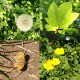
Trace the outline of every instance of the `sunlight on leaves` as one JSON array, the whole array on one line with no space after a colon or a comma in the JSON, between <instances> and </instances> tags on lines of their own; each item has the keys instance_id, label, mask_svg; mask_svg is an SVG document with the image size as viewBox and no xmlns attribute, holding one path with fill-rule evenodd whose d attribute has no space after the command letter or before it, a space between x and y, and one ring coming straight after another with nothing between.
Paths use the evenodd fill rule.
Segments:
<instances>
[{"instance_id":1,"label":"sunlight on leaves","mask_svg":"<svg viewBox=\"0 0 80 80\"><path fill-rule=\"evenodd\" d=\"M71 25L75 19L79 16L79 14L75 12L72 12L72 4L70 2L66 2L60 5L59 8L57 6L55 2L53 2L50 6L48 10L48 18L45 18L45 19L48 24L46 25L46 29L49 31L56 31L58 29L63 29L63 30L69 27L69 25Z\"/></svg>"},{"instance_id":2,"label":"sunlight on leaves","mask_svg":"<svg viewBox=\"0 0 80 80\"><path fill-rule=\"evenodd\" d=\"M1 3L7 4L7 0L0 0L0 4Z\"/></svg>"}]
</instances>

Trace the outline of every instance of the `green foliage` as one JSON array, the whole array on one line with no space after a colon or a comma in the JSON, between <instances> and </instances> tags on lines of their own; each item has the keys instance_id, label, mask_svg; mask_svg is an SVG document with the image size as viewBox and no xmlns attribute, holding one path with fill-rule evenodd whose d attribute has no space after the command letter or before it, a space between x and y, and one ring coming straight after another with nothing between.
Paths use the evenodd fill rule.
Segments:
<instances>
[{"instance_id":1,"label":"green foliage","mask_svg":"<svg viewBox=\"0 0 80 80\"><path fill-rule=\"evenodd\" d=\"M80 1L78 0L44 0L40 0L40 3L39 0L7 0L7 3L6 0L0 0L0 36L0 40L39 40L40 42L40 80L79 80L80 70L80 38L79 40L80 36L80 16L78 16L80 12ZM16 25L16 19L20 14L24 14L25 13L30 14L32 17L34 22L33 23L33 27L30 31L26 32L22 32L19 30L18 29ZM52 58L55 57L56 57L60 59L61 60L61 64L60 65L55 67L55 69L50 71L46 71L43 66L43 63L47 60ZM65 49L65 54L60 56L56 55L55 56L54 50L59 47L59 48L62 47ZM67 41L64 40L66 35L68 35L68 39L74 40L74 42L70 41L71 42ZM0 74L2 75L2 74L6 75L5 74L4 72L0 70ZM6 59L8 58L0 54L0 57L4 57ZM54 31L58 32L58 33L52 32ZM46 27L47 31L45 29ZM59 32L61 34L58 34ZM46 23L47 21L47 25ZM76 19L77 18L79 19Z\"/></svg>"},{"instance_id":2,"label":"green foliage","mask_svg":"<svg viewBox=\"0 0 80 80\"><path fill-rule=\"evenodd\" d=\"M0 4L1 3L7 4L7 0L0 0Z\"/></svg>"},{"instance_id":3,"label":"green foliage","mask_svg":"<svg viewBox=\"0 0 80 80\"><path fill-rule=\"evenodd\" d=\"M79 54L80 50L78 49L80 49L79 44L74 45L76 46L68 44L61 45L60 43L60 46L58 42L58 46L55 44L57 43L52 43L51 45L51 49L48 49L49 48L49 44L48 46L45 50L44 53L41 54L41 62L42 60L41 67L41 80L46 80L44 79L49 80L49 79L56 80L54 79L59 80L63 80L61 79L66 80L70 80L75 79L75 80L79 79L79 77L80 71L77 69L80 69L79 66L80 68L79 59L80 61L79 57L80 55ZM60 58L61 64L51 71L47 72L49 71L44 70L43 65L42 67L43 62L44 62L51 57L53 57L51 56ZM59 56L55 55L53 51L55 50L53 49L58 47L59 46L60 47L62 47L63 46L65 50L65 54L61 56ZM47 50L49 51L47 52L46 50ZM50 53L47 53L49 52L50 50ZM46 54L45 52L46 51Z\"/></svg>"},{"instance_id":4,"label":"green foliage","mask_svg":"<svg viewBox=\"0 0 80 80\"><path fill-rule=\"evenodd\" d=\"M41 32L41 38L40 40L42 44L41 43L41 47L40 51L41 49L40 60L40 80L79 80L80 78L79 79L80 69L80 58L79 60L80 54L79 54L80 52L80 41L79 37L80 33L80 25L79 21L80 23L79 17L80 19L79 13L76 12L80 12L79 2L80 2L79 0L74 1L72 0L45 0L44 3L40 0L41 2L41 6L40 10L42 11L43 32ZM51 59L54 57L56 57L60 59L61 60L61 64L54 69L50 71L45 70L43 66L43 64L46 60ZM62 47L65 49L65 54L60 56L56 55L55 56L54 50L57 48L59 48ZM66 41L65 39L67 35L68 39ZM47 17L48 14L48 18L44 18ZM47 31L45 29L46 27ZM56 32L56 33L54 32L55 30ZM59 32L61 34L58 34ZM72 16L73 14L73 18ZM45 23L47 22L47 24ZM46 19L46 22L45 21ZM58 33L57 32L58 30Z\"/></svg>"},{"instance_id":5,"label":"green foliage","mask_svg":"<svg viewBox=\"0 0 80 80\"><path fill-rule=\"evenodd\" d=\"M75 12L72 12L72 4L70 2L66 2L60 5L59 8L57 6L55 2L53 2L50 6L48 10L48 18L45 18L45 20L46 20L48 24L46 25L46 29L49 31L57 31L58 29L61 30L62 29L64 31L68 28L70 24L72 24L75 19L79 16L79 14Z\"/></svg>"},{"instance_id":6,"label":"green foliage","mask_svg":"<svg viewBox=\"0 0 80 80\"><path fill-rule=\"evenodd\" d=\"M39 40L40 38L40 27L39 25L43 23L40 23L40 22L42 18L41 19L41 14L39 14L39 0L0 0L0 40ZM27 32L22 32L17 28L16 23L16 19L17 19L19 15L20 15L22 14L28 14L32 16L33 20L33 26L31 30ZM6 77L10 80L9 76L4 72L6 71L0 70L0 75L4 75ZM0 52L0 58L3 58L9 60L6 56L2 55L1 54ZM42 30L42 27L41 28Z\"/></svg>"},{"instance_id":7,"label":"green foliage","mask_svg":"<svg viewBox=\"0 0 80 80\"><path fill-rule=\"evenodd\" d=\"M0 6L0 40L13 40L17 39L16 36L17 38L18 36L18 40L26 40L24 39L28 40L29 34L32 34L34 31L36 34L36 30L40 28L39 23L40 25L40 20L39 16L40 18L39 11L39 1L35 0L35 2L31 0L28 1L24 0L19 1L17 0L7 0L7 4L2 3ZM25 33L18 30L17 26L16 25L16 18L21 14L26 14L26 13L32 16L34 23L33 21L34 25L33 23L33 28L29 31ZM32 40L35 40L35 38L31 37ZM38 38L38 36L34 35L34 36ZM5 0L1 0L3 1ZM22 37L19 37L20 36Z\"/></svg>"},{"instance_id":8,"label":"green foliage","mask_svg":"<svg viewBox=\"0 0 80 80\"><path fill-rule=\"evenodd\" d=\"M66 31L68 33L71 35L74 33L77 33L75 34L79 35L79 30L74 28L67 28Z\"/></svg>"}]
</instances>

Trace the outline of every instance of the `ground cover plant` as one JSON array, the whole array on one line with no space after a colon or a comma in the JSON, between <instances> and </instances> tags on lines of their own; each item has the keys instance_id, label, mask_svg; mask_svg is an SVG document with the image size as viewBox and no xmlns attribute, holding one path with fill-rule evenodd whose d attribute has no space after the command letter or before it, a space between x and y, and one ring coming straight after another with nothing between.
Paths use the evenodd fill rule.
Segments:
<instances>
[{"instance_id":1,"label":"ground cover plant","mask_svg":"<svg viewBox=\"0 0 80 80\"><path fill-rule=\"evenodd\" d=\"M8 39L15 40L19 40L17 39L21 40L25 40L32 39L30 40L34 39L35 34L37 38L38 35L37 30L34 30L39 28L39 19L40 21L39 16L39 1L35 0L36 1L28 0L30 1L22 0L17 1L19 0L0 0L0 40L10 40ZM29 28L27 29L29 30L26 30L25 26ZM24 29L26 31L24 34ZM24 25L24 28L21 27L23 27ZM21 30L22 28L23 30ZM26 18L27 17L29 18ZM28 31L30 32L27 32Z\"/></svg>"},{"instance_id":2,"label":"ground cover plant","mask_svg":"<svg viewBox=\"0 0 80 80\"><path fill-rule=\"evenodd\" d=\"M80 80L80 76L79 78L80 72L80 1L78 0L45 0L43 1L44 0L37 1L39 0L27 0L29 1L23 0L15 0L9 1L11 0L7 0L8 5L4 5L6 4L5 0L0 0L2 1L0 7L0 40L38 40L40 41L40 80ZM23 17L24 21L24 24L21 25L17 24L19 18L20 18L20 22L23 22L23 20L21 20L21 14L28 14L30 17L31 22L29 21L31 23L29 31L23 31L26 29L20 29L19 27L26 26L26 21Z\"/></svg>"},{"instance_id":3,"label":"ground cover plant","mask_svg":"<svg viewBox=\"0 0 80 80\"><path fill-rule=\"evenodd\" d=\"M80 78L79 79L80 71L80 43L79 39L80 31L79 25L80 27L80 18L79 20L80 16L79 14L80 12L80 6L79 8L80 1L76 0L78 1L68 0L70 1L56 0L45 0L44 3L40 0L41 4L40 5L40 10L42 13L43 31L45 32L41 33L42 38L43 37L44 37L42 42L45 44L41 44L41 52L40 56L41 54L40 61L41 65L40 66L40 80L79 80Z\"/></svg>"}]
</instances>

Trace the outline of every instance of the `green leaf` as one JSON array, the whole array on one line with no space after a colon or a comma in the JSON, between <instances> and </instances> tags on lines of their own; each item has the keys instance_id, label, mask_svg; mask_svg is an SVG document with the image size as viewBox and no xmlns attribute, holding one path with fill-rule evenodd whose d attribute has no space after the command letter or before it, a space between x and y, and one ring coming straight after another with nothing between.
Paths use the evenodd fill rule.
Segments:
<instances>
[{"instance_id":1,"label":"green leaf","mask_svg":"<svg viewBox=\"0 0 80 80\"><path fill-rule=\"evenodd\" d=\"M66 3L61 4L59 8L59 18L58 16L59 22L59 26L60 28L62 23L65 19L65 18L69 17L66 15L69 15L71 13L72 9L72 4L70 2L66 2Z\"/></svg>"},{"instance_id":2,"label":"green leaf","mask_svg":"<svg viewBox=\"0 0 80 80\"><path fill-rule=\"evenodd\" d=\"M4 11L0 11L0 18L3 18L5 16L3 14L7 13Z\"/></svg>"},{"instance_id":3,"label":"green leaf","mask_svg":"<svg viewBox=\"0 0 80 80\"><path fill-rule=\"evenodd\" d=\"M54 27L58 26L56 21L54 20L56 19L50 18L45 18L45 19L49 25L53 25Z\"/></svg>"},{"instance_id":4,"label":"green leaf","mask_svg":"<svg viewBox=\"0 0 80 80\"><path fill-rule=\"evenodd\" d=\"M76 7L80 7L80 2L75 2L72 4Z\"/></svg>"},{"instance_id":5,"label":"green leaf","mask_svg":"<svg viewBox=\"0 0 80 80\"><path fill-rule=\"evenodd\" d=\"M74 23L73 22L79 15L80 14L74 12L72 13L71 13L65 17L65 20L64 18L61 24L60 28L64 29L68 28L70 24Z\"/></svg>"},{"instance_id":6,"label":"green leaf","mask_svg":"<svg viewBox=\"0 0 80 80\"><path fill-rule=\"evenodd\" d=\"M55 2L53 2L50 6L48 10L48 17L52 17L56 20L58 20L58 16L57 18L58 12L58 8Z\"/></svg>"},{"instance_id":7,"label":"green leaf","mask_svg":"<svg viewBox=\"0 0 80 80\"><path fill-rule=\"evenodd\" d=\"M46 27L47 31L57 31L55 30L59 28L55 26L55 27L52 25L48 25L48 24L44 27Z\"/></svg>"},{"instance_id":8,"label":"green leaf","mask_svg":"<svg viewBox=\"0 0 80 80\"><path fill-rule=\"evenodd\" d=\"M67 28L65 31L71 35L74 33L77 33L75 34L79 35L79 30L74 28Z\"/></svg>"},{"instance_id":9,"label":"green leaf","mask_svg":"<svg viewBox=\"0 0 80 80\"><path fill-rule=\"evenodd\" d=\"M19 40L21 39L22 41L22 36L21 32L17 32L17 34L16 32L13 39L16 40L16 39Z\"/></svg>"},{"instance_id":10,"label":"green leaf","mask_svg":"<svg viewBox=\"0 0 80 80\"><path fill-rule=\"evenodd\" d=\"M66 2L60 5L59 8L57 6L55 2L53 2L50 6L48 10L48 18L45 18L46 22L47 22L46 29L49 31L56 31L56 29L63 29L63 30L69 27L69 25L71 25L75 19L79 16L79 14L75 12L72 12L72 4L70 2Z\"/></svg>"},{"instance_id":11,"label":"green leaf","mask_svg":"<svg viewBox=\"0 0 80 80\"><path fill-rule=\"evenodd\" d=\"M10 78L7 74L0 70L0 75L1 75L5 76L8 80L12 80Z\"/></svg>"},{"instance_id":12,"label":"green leaf","mask_svg":"<svg viewBox=\"0 0 80 80\"><path fill-rule=\"evenodd\" d=\"M58 23L57 21L58 21L58 7L57 6L56 3L53 3L50 6L48 10L48 16L49 18L45 18L45 19L49 25L46 26L46 28L48 30L49 29L49 30L55 30L55 28L54 27L58 26L57 22ZM50 27L49 26L51 26L52 24L53 28ZM48 27L49 27L49 28ZM57 28L56 28L57 29Z\"/></svg>"},{"instance_id":13,"label":"green leaf","mask_svg":"<svg viewBox=\"0 0 80 80\"><path fill-rule=\"evenodd\" d=\"M0 4L1 3L7 4L7 0L0 0Z\"/></svg>"}]
</instances>

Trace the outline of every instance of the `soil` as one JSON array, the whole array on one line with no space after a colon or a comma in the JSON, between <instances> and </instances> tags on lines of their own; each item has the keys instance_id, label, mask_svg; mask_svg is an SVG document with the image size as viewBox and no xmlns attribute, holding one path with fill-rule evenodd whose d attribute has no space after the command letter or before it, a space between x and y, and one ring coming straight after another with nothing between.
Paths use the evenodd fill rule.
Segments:
<instances>
[{"instance_id":1,"label":"soil","mask_svg":"<svg viewBox=\"0 0 80 80\"><path fill-rule=\"evenodd\" d=\"M1 54L8 58L9 59L2 58L4 57L0 58L0 64L3 64L1 65L0 66L4 66L8 67L7 70L11 70L10 69L12 70L10 72L6 72L6 70L3 71L13 80L39 80L40 79L39 76L39 65L40 67L39 62L39 41L0 41L0 54ZM20 52L18 51L25 51L25 57L24 55L25 59L26 64L25 62L24 65L24 66L22 70L18 70L16 67L15 69L13 65L15 62L15 58L14 60L15 56ZM9 80L7 78L2 75L0 75L0 80ZM26 48L26 52L25 50Z\"/></svg>"}]
</instances>

